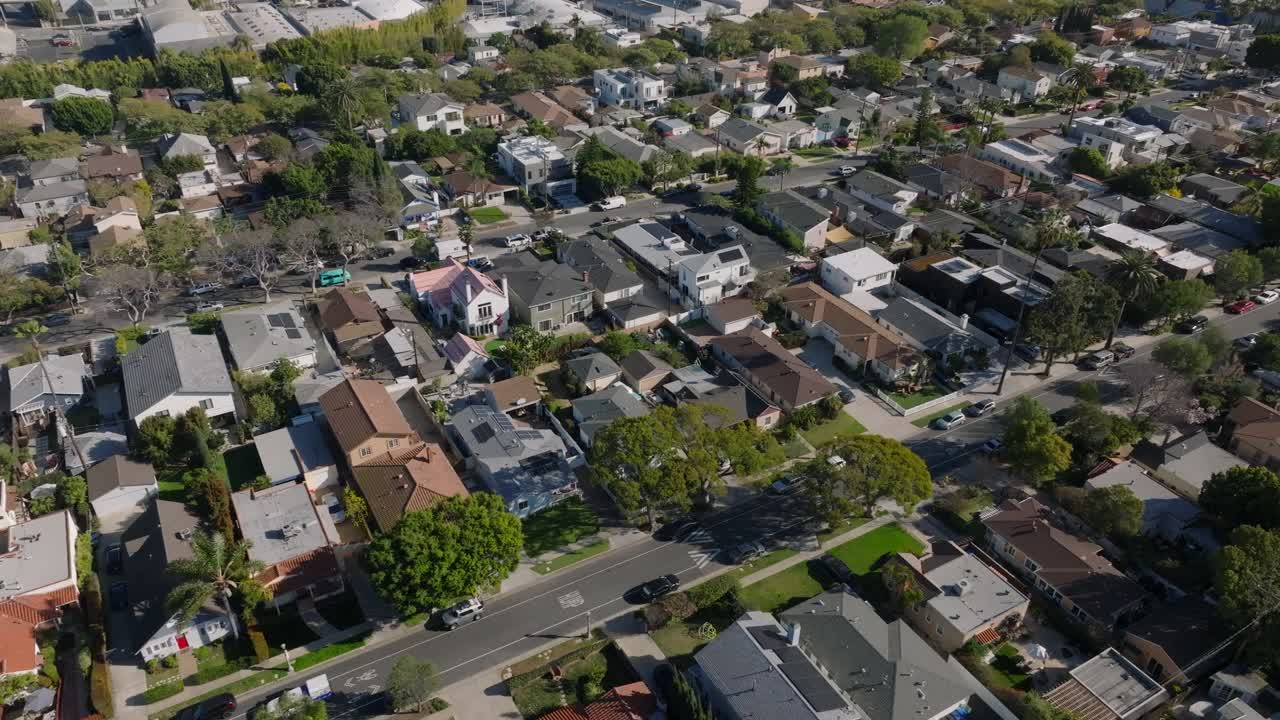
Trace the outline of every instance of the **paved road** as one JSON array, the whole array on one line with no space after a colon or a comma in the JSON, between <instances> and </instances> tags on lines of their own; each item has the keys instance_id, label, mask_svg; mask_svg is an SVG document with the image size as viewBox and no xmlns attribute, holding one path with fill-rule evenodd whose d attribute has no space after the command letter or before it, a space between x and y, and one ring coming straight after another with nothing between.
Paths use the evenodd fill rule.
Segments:
<instances>
[{"instance_id":1,"label":"paved road","mask_svg":"<svg viewBox=\"0 0 1280 720\"><path fill-rule=\"evenodd\" d=\"M665 574L676 574L686 584L721 568L723 551L747 539L770 538L774 544L805 534L803 527L807 514L803 497L757 497L709 517L702 528L684 541L664 543L648 539L581 563L554 575L539 584L490 602L482 620L450 632L427 630L338 662L325 671L336 695L330 701L330 718L374 715L382 710L386 678L397 659L408 654L432 661L439 670L444 685L520 657L555 639L578 637L587 631L588 613L596 624L632 606L623 596L638 584ZM242 720L254 707L282 691L243 694L239 699L239 714L231 720ZM310 671L293 676L292 687L322 673Z\"/></svg>"}]
</instances>

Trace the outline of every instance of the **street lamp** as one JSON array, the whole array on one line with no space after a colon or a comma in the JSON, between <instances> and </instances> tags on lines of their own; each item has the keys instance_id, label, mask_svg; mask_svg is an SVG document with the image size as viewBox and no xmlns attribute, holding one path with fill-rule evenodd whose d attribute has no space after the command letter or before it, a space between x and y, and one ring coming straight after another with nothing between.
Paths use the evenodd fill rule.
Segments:
<instances>
[{"instance_id":1,"label":"street lamp","mask_svg":"<svg viewBox=\"0 0 1280 720\"><path fill-rule=\"evenodd\" d=\"M288 668L288 672L290 673L294 672L294 668L293 663L288 650L287 645L282 643L282 650L283 650Z\"/></svg>"}]
</instances>

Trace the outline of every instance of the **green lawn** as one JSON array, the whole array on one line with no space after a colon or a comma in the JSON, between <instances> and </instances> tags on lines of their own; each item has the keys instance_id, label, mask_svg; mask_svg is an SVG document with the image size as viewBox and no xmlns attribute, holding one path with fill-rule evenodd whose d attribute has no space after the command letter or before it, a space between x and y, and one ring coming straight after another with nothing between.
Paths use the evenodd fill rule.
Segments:
<instances>
[{"instance_id":1,"label":"green lawn","mask_svg":"<svg viewBox=\"0 0 1280 720\"><path fill-rule=\"evenodd\" d=\"M157 470L157 477L158 495L160 499L176 502L186 502L186 490L181 478L184 468L164 468Z\"/></svg>"},{"instance_id":2,"label":"green lawn","mask_svg":"<svg viewBox=\"0 0 1280 720\"><path fill-rule=\"evenodd\" d=\"M579 498L575 497L548 508L527 518L523 523L524 542L525 551L529 556L535 558L542 553L564 547L599 531L599 520L593 511Z\"/></svg>"},{"instance_id":3,"label":"green lawn","mask_svg":"<svg viewBox=\"0 0 1280 720\"><path fill-rule=\"evenodd\" d=\"M816 448L836 439L841 436L857 435L866 432L866 428L849 414L842 411L833 419L820 424L801 433L806 440Z\"/></svg>"},{"instance_id":4,"label":"green lawn","mask_svg":"<svg viewBox=\"0 0 1280 720\"><path fill-rule=\"evenodd\" d=\"M491 354L506 345L506 341L496 338L487 342L484 346L485 351Z\"/></svg>"},{"instance_id":5,"label":"green lawn","mask_svg":"<svg viewBox=\"0 0 1280 720\"><path fill-rule=\"evenodd\" d=\"M809 447L798 437L784 443L783 448L785 455L788 460L801 457L809 451Z\"/></svg>"},{"instance_id":6,"label":"green lawn","mask_svg":"<svg viewBox=\"0 0 1280 720\"><path fill-rule=\"evenodd\" d=\"M249 487L256 478L264 473L263 467L255 445L251 443L227 450L223 456L227 468L229 480L233 491L237 491Z\"/></svg>"},{"instance_id":7,"label":"green lawn","mask_svg":"<svg viewBox=\"0 0 1280 720\"><path fill-rule=\"evenodd\" d=\"M844 562L854 574L865 575L879 559L887 553L906 552L920 554L924 549L923 544L912 535L895 524L882 526L864 535L831 549L829 552Z\"/></svg>"},{"instance_id":8,"label":"green lawn","mask_svg":"<svg viewBox=\"0 0 1280 720\"><path fill-rule=\"evenodd\" d=\"M738 594L740 600L747 609L771 612L790 607L823 591L823 585L816 579L808 561L787 568L763 580L741 589Z\"/></svg>"},{"instance_id":9,"label":"green lawn","mask_svg":"<svg viewBox=\"0 0 1280 720\"><path fill-rule=\"evenodd\" d=\"M817 538L820 543L825 543L831 539L851 530L859 527L870 520L867 518L858 517L849 519L833 527L818 533Z\"/></svg>"},{"instance_id":10,"label":"green lawn","mask_svg":"<svg viewBox=\"0 0 1280 720\"><path fill-rule=\"evenodd\" d=\"M970 405L968 402L961 402L956 404L948 406L937 411L912 420L912 424L922 428L926 427L935 419Z\"/></svg>"},{"instance_id":11,"label":"green lawn","mask_svg":"<svg viewBox=\"0 0 1280 720\"><path fill-rule=\"evenodd\" d=\"M806 158L811 158L820 159L834 156L839 153L833 148L819 146L805 148L792 151L795 155Z\"/></svg>"},{"instance_id":12,"label":"green lawn","mask_svg":"<svg viewBox=\"0 0 1280 720\"><path fill-rule=\"evenodd\" d=\"M575 551L560 556L550 561L534 565L533 570L539 574L546 575L578 562L602 553L609 549L609 543L605 539L600 539L590 545Z\"/></svg>"},{"instance_id":13,"label":"green lawn","mask_svg":"<svg viewBox=\"0 0 1280 720\"><path fill-rule=\"evenodd\" d=\"M910 409L948 394L952 391L936 384L932 384L919 391L908 394L897 392L886 393L890 398L904 409Z\"/></svg>"},{"instance_id":14,"label":"green lawn","mask_svg":"<svg viewBox=\"0 0 1280 720\"><path fill-rule=\"evenodd\" d=\"M504 221L508 217L505 212L499 208L486 206L482 207L473 208L467 211L467 215L475 222L481 224L490 224Z\"/></svg>"},{"instance_id":15,"label":"green lawn","mask_svg":"<svg viewBox=\"0 0 1280 720\"><path fill-rule=\"evenodd\" d=\"M1019 669L1020 652L1013 646L1005 642L995 650L995 657L991 664L994 679L1003 687L1021 690L1031 690L1031 676Z\"/></svg>"}]
</instances>

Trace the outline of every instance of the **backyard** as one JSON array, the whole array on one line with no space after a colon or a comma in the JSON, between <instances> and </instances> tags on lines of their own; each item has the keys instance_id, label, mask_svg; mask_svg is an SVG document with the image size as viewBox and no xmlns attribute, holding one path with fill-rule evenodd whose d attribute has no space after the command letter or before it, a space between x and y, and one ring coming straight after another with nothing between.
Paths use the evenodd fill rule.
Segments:
<instances>
[{"instance_id":1,"label":"backyard","mask_svg":"<svg viewBox=\"0 0 1280 720\"><path fill-rule=\"evenodd\" d=\"M250 487L255 479L265 473L255 444L251 443L228 449L223 456L227 468L228 476L232 491L237 491Z\"/></svg>"},{"instance_id":2,"label":"backyard","mask_svg":"<svg viewBox=\"0 0 1280 720\"><path fill-rule=\"evenodd\" d=\"M841 411L833 419L819 424L801 433L805 440L816 448L843 436L857 435L866 432L866 427L846 412Z\"/></svg>"},{"instance_id":3,"label":"backyard","mask_svg":"<svg viewBox=\"0 0 1280 720\"><path fill-rule=\"evenodd\" d=\"M501 222L507 219L506 213L497 207L484 206L469 209L466 214L475 222L481 224L489 224Z\"/></svg>"},{"instance_id":4,"label":"backyard","mask_svg":"<svg viewBox=\"0 0 1280 720\"><path fill-rule=\"evenodd\" d=\"M1004 643L994 651L995 657L991 663L992 673L994 681L1002 687L1025 691L1031 689L1031 675L1024 670L1024 662L1018 650L1012 645Z\"/></svg>"},{"instance_id":5,"label":"backyard","mask_svg":"<svg viewBox=\"0 0 1280 720\"><path fill-rule=\"evenodd\" d=\"M573 497L535 514L524 520L522 526L525 540L524 548L527 555L534 558L546 552L565 547L599 531L599 519L581 498Z\"/></svg>"}]
</instances>

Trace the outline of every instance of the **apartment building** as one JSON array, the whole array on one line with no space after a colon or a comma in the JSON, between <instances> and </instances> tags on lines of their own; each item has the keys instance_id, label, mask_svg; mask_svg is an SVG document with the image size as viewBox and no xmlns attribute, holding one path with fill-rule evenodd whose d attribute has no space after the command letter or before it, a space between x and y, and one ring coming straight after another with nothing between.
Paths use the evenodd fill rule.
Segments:
<instances>
[{"instance_id":1,"label":"apartment building","mask_svg":"<svg viewBox=\"0 0 1280 720\"><path fill-rule=\"evenodd\" d=\"M610 68L596 70L593 75L593 84L601 106L613 106L641 110L654 109L666 102L668 95L665 80L643 71L626 68Z\"/></svg>"}]
</instances>

